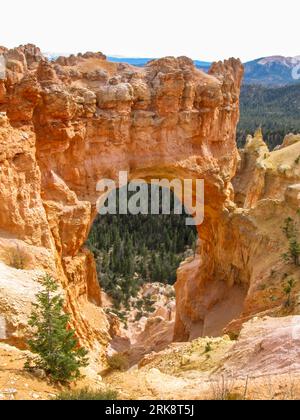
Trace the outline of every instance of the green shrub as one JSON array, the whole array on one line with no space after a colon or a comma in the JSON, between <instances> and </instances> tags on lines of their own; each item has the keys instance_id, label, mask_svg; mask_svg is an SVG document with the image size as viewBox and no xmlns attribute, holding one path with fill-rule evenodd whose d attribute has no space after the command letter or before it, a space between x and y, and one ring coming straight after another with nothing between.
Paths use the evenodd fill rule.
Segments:
<instances>
[{"instance_id":1,"label":"green shrub","mask_svg":"<svg viewBox=\"0 0 300 420\"><path fill-rule=\"evenodd\" d=\"M135 321L137 321L137 322L141 320L144 315L143 312L138 312L135 317Z\"/></svg>"},{"instance_id":2,"label":"green shrub","mask_svg":"<svg viewBox=\"0 0 300 420\"><path fill-rule=\"evenodd\" d=\"M7 262L9 266L19 270L25 270L27 267L29 260L29 255L22 249L18 246L16 248L12 248L7 251Z\"/></svg>"},{"instance_id":3,"label":"green shrub","mask_svg":"<svg viewBox=\"0 0 300 420\"><path fill-rule=\"evenodd\" d=\"M205 352L206 354L212 351L212 347L211 342L208 342L205 347Z\"/></svg>"},{"instance_id":4,"label":"green shrub","mask_svg":"<svg viewBox=\"0 0 300 420\"><path fill-rule=\"evenodd\" d=\"M129 368L129 364L128 357L125 355L121 353L117 353L107 359L109 367L114 370L124 371L128 369Z\"/></svg>"},{"instance_id":5,"label":"green shrub","mask_svg":"<svg viewBox=\"0 0 300 420\"><path fill-rule=\"evenodd\" d=\"M118 394L116 391L110 390L103 390L93 391L87 388L85 388L80 390L74 391L67 391L63 392L56 397L55 400L71 400L75 401L84 400L102 400L106 401L113 400L117 400L118 398Z\"/></svg>"},{"instance_id":6,"label":"green shrub","mask_svg":"<svg viewBox=\"0 0 300 420\"><path fill-rule=\"evenodd\" d=\"M289 242L289 248L288 252L283 255L284 260L288 262L290 262L291 261L294 265L299 266L300 264L300 244L298 240L298 231L296 223L294 222L292 218L288 218L285 220L285 224L283 228L283 232L284 232Z\"/></svg>"},{"instance_id":7,"label":"green shrub","mask_svg":"<svg viewBox=\"0 0 300 420\"><path fill-rule=\"evenodd\" d=\"M33 304L33 310L28 323L32 330L32 337L28 342L31 352L37 355L35 358L26 360L25 368L30 369L42 369L54 382L67 383L80 377L80 368L88 365L87 352L84 348L80 347L74 330L69 327L69 315L64 313L64 301L61 296L57 293L58 287L55 281L47 274L41 281L43 290L36 295L37 304Z\"/></svg>"},{"instance_id":8,"label":"green shrub","mask_svg":"<svg viewBox=\"0 0 300 420\"><path fill-rule=\"evenodd\" d=\"M144 301L140 299L140 301L139 299L136 303L136 307L139 311L140 310L143 308L144 302Z\"/></svg>"},{"instance_id":9,"label":"green shrub","mask_svg":"<svg viewBox=\"0 0 300 420\"><path fill-rule=\"evenodd\" d=\"M285 302L285 306L288 307L290 307L292 302L291 298L292 292L296 285L296 283L294 279L290 279L284 287L284 293L285 293L287 297L287 301Z\"/></svg>"},{"instance_id":10,"label":"green shrub","mask_svg":"<svg viewBox=\"0 0 300 420\"><path fill-rule=\"evenodd\" d=\"M230 393L230 391L227 395L226 393L224 400L231 401L240 401L245 400L244 396L243 395L239 393L233 393L235 392Z\"/></svg>"}]
</instances>

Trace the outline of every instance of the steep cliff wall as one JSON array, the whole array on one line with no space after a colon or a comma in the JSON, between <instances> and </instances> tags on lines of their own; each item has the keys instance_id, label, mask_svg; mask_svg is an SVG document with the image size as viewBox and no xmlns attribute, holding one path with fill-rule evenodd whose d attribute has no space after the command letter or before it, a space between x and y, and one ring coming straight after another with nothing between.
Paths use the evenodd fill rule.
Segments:
<instances>
[{"instance_id":1,"label":"steep cliff wall","mask_svg":"<svg viewBox=\"0 0 300 420\"><path fill-rule=\"evenodd\" d=\"M203 319L203 314L217 299L211 294L203 307L200 296L214 289L215 281L224 282L231 288L239 278L240 269L233 265L230 271L220 265L227 256L225 247L219 255L224 240L224 224L229 223L233 197L231 180L235 173L238 160L235 138L236 127L239 116L239 93L243 70L240 61L232 59L213 65L208 75L197 70L190 59L169 57L152 62L142 69L123 64L109 63L101 53L92 53L60 59L51 63L44 59L38 48L29 45L11 50L3 49L7 67L6 76L0 83L0 221L2 261L11 266L14 253L23 254L25 263L16 271L15 282L19 282L20 270L48 270L61 282L79 337L92 348L107 342L109 326L101 307L101 298L92 257L83 246L94 218L98 196L95 185L103 178L117 179L119 170L128 171L130 178L154 178L205 179L205 222L199 229L201 244L192 277L184 283L180 279L177 286L178 297L176 339L186 339ZM22 340L22 333L16 327L2 330L1 340L13 342ZM0 308L4 325L14 304L7 295ZM25 301L28 297L20 290L19 300ZM196 329L195 334L201 334L201 329ZM187 293L183 299L183 291L187 289Z\"/></svg>"}]
</instances>

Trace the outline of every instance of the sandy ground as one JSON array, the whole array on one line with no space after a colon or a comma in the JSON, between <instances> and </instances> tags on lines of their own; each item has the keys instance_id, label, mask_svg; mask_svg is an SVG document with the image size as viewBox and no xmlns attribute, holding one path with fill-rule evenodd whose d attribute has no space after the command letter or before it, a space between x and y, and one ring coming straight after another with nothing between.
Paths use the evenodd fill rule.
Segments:
<instances>
[{"instance_id":1,"label":"sandy ground","mask_svg":"<svg viewBox=\"0 0 300 420\"><path fill-rule=\"evenodd\" d=\"M127 372L114 372L104 377L104 382L110 387L117 390L121 398L128 399L137 399L190 400L226 400L230 399L237 400L291 400L300 399L300 372L292 372L281 374L250 375L245 377L238 377L239 372L223 373L219 370L222 365L223 358L232 347L233 344L228 337L213 339L198 339L191 343L173 345L168 349L160 353L147 356L141 363L139 367L136 366Z\"/></svg>"},{"instance_id":2,"label":"sandy ground","mask_svg":"<svg viewBox=\"0 0 300 420\"><path fill-rule=\"evenodd\" d=\"M58 387L54 387L44 379L40 379L24 371L24 363L26 359L26 353L18 350L14 348L0 343L0 400L41 400L54 398L60 390Z\"/></svg>"},{"instance_id":3,"label":"sandy ground","mask_svg":"<svg viewBox=\"0 0 300 420\"><path fill-rule=\"evenodd\" d=\"M42 376L41 378L24 370L24 364L26 360L27 352L21 351L15 348L2 343L0 343L0 400L49 400L55 398L61 392L67 390L61 386L55 386ZM97 390L104 387L101 377L95 372L92 373L97 376L98 380L87 376L73 385L71 389L79 389L87 387Z\"/></svg>"},{"instance_id":4,"label":"sandy ground","mask_svg":"<svg viewBox=\"0 0 300 420\"><path fill-rule=\"evenodd\" d=\"M71 386L73 390L88 387L93 390L110 389L118 391L119 399L136 400L204 400L208 399L219 400L296 400L300 398L299 338L298 333L299 317L275 318L266 317L260 320L255 318L245 326L238 341L232 342L228 336L216 338L200 338L188 343L172 344L166 349L158 353L154 352L146 356L136 365L126 372L107 370L101 372L97 371L98 365L91 365L85 373L86 377ZM63 389L52 385L45 378L32 375L23 369L27 353L0 342L0 400L42 400L55 398Z\"/></svg>"}]
</instances>

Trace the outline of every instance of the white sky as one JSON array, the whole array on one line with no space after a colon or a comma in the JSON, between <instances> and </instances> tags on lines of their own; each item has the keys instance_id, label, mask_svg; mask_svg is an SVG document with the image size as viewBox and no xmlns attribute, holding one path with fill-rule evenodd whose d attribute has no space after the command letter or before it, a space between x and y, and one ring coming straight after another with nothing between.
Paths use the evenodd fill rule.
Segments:
<instances>
[{"instance_id":1,"label":"white sky","mask_svg":"<svg viewBox=\"0 0 300 420\"><path fill-rule=\"evenodd\" d=\"M300 55L300 4L299 0L140 0L21 0L9 0L1 3L0 44L10 48L30 42L39 46L43 51L58 52L70 52L101 51L108 55L118 55L136 57L159 57L167 55L186 55L192 58L208 61L227 58L231 56L239 57L244 61L270 55L282 55L291 56Z\"/></svg>"}]
</instances>

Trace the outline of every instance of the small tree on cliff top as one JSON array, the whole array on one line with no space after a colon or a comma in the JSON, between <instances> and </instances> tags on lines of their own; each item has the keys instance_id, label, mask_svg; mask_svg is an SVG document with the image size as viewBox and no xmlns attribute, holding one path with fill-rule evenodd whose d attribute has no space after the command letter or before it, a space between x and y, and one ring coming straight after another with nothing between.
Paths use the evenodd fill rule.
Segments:
<instances>
[{"instance_id":1,"label":"small tree on cliff top","mask_svg":"<svg viewBox=\"0 0 300 420\"><path fill-rule=\"evenodd\" d=\"M66 383L77 379L80 375L79 368L87 365L87 352L84 348L80 347L74 330L69 327L69 315L64 313L64 301L58 293L58 286L51 276L47 275L41 280L44 289L36 295L37 304L33 304L33 310L28 324L32 327L33 332L33 336L28 342L31 352L38 356L33 359L27 361L25 367L29 369L35 368L42 369L49 375L52 380L56 382Z\"/></svg>"}]
</instances>

